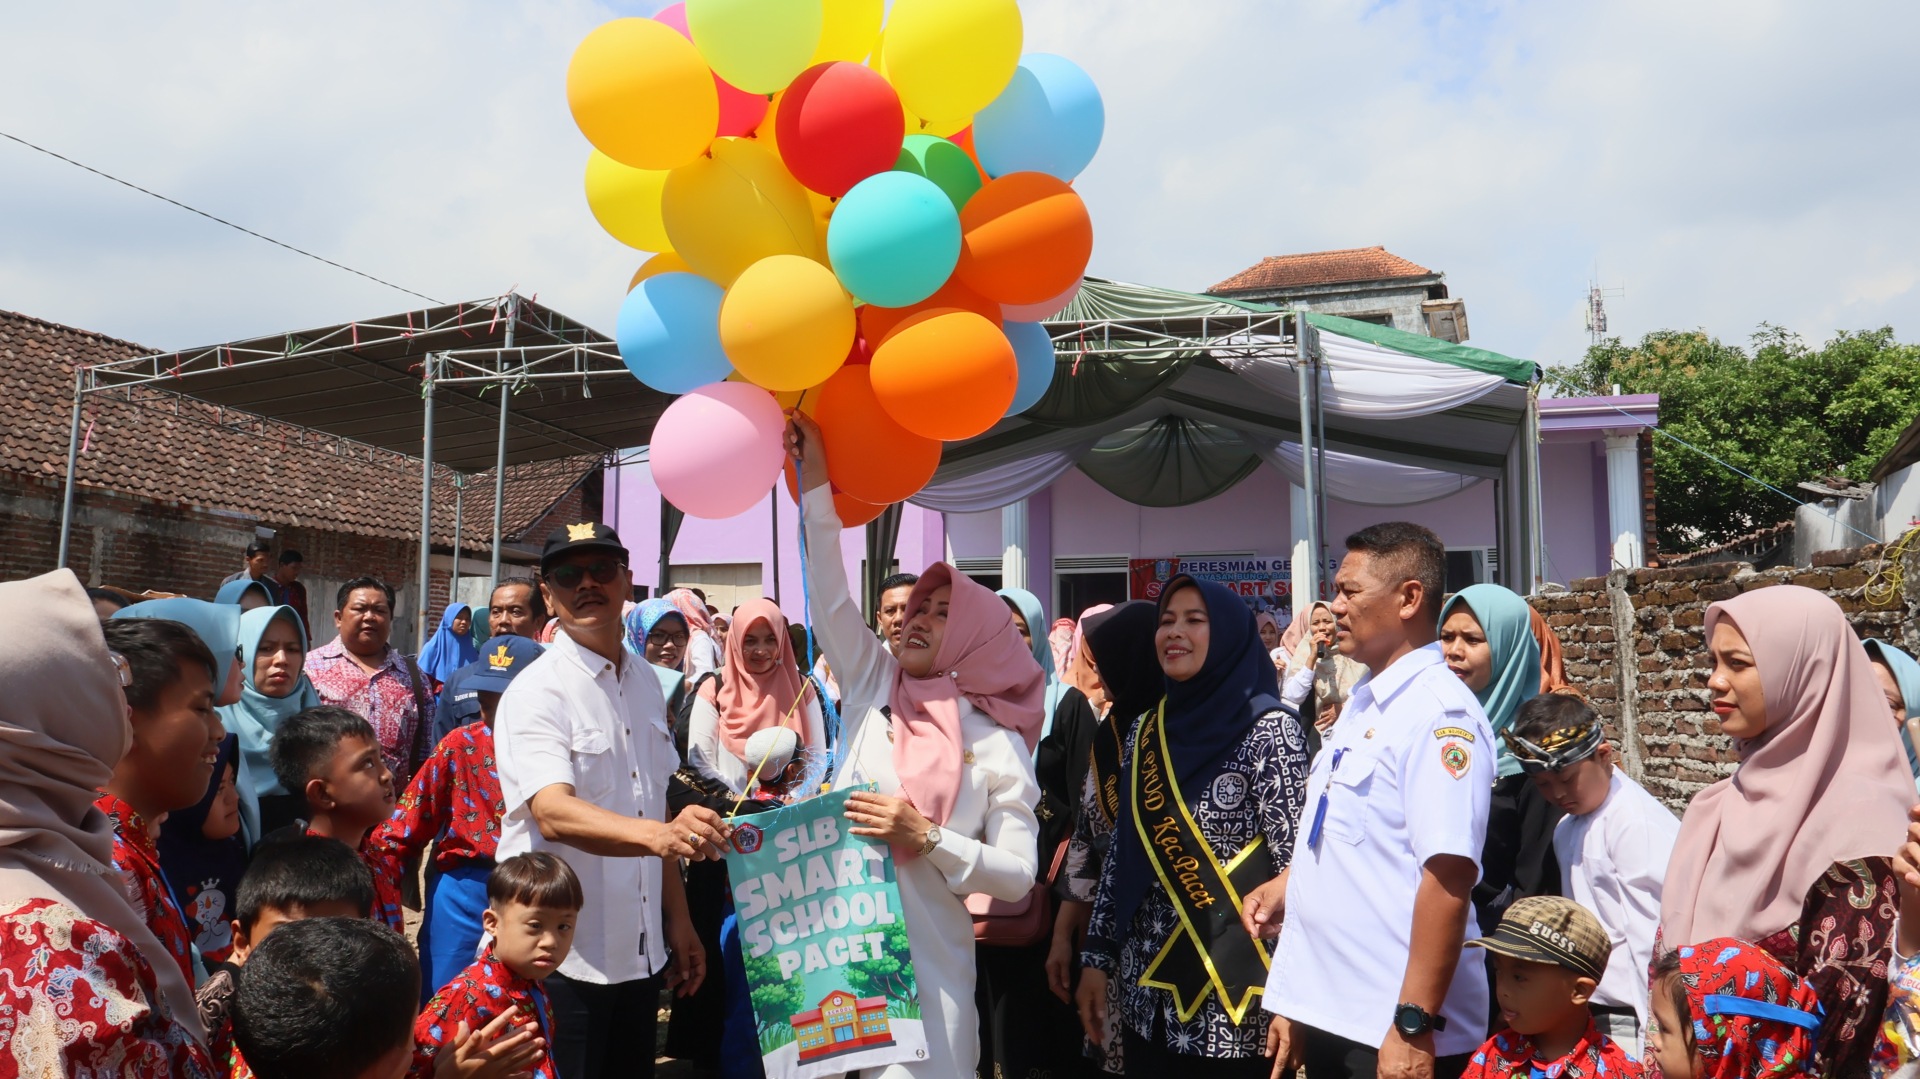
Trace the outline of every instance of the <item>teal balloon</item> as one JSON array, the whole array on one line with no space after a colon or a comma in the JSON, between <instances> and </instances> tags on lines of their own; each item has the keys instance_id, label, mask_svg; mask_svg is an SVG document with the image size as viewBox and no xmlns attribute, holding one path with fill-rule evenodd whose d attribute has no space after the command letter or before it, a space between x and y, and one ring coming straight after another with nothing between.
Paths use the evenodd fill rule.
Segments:
<instances>
[{"instance_id":1,"label":"teal balloon","mask_svg":"<svg viewBox=\"0 0 1920 1079\"><path fill-rule=\"evenodd\" d=\"M918 175L931 181L947 194L956 211L963 210L967 202L985 184L980 172L966 151L946 138L924 134L913 134L906 137L894 170Z\"/></svg>"},{"instance_id":2,"label":"teal balloon","mask_svg":"<svg viewBox=\"0 0 1920 1079\"><path fill-rule=\"evenodd\" d=\"M1006 322L1002 328L1014 349L1017 363L1018 377L1016 393L1005 415L1011 416L1023 412L1039 402L1050 388L1056 369L1054 346L1044 326L1038 323Z\"/></svg>"},{"instance_id":3,"label":"teal balloon","mask_svg":"<svg viewBox=\"0 0 1920 1079\"><path fill-rule=\"evenodd\" d=\"M1092 161L1104 133L1104 104L1091 78L1074 62L1052 54L1036 53L1023 57L1008 87L974 119L973 145L982 167L991 178L1022 171L1039 171L1070 182Z\"/></svg>"},{"instance_id":4,"label":"teal balloon","mask_svg":"<svg viewBox=\"0 0 1920 1079\"><path fill-rule=\"evenodd\" d=\"M711 281L693 273L667 272L645 279L628 293L617 318L615 338L621 357L636 378L662 393L683 394L712 383L723 381L733 370L719 340L718 317L724 291Z\"/></svg>"},{"instance_id":5,"label":"teal balloon","mask_svg":"<svg viewBox=\"0 0 1920 1079\"><path fill-rule=\"evenodd\" d=\"M854 186L834 207L826 238L830 265L844 287L861 301L884 307L904 307L927 299L947 281L958 261L963 237L958 215L948 196L932 181L910 173L889 171L871 176Z\"/></svg>"}]
</instances>

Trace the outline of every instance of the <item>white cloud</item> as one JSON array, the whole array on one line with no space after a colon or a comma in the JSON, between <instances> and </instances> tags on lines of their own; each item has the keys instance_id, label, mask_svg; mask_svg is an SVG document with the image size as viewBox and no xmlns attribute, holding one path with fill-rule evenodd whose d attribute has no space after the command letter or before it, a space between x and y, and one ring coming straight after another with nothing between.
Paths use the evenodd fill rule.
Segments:
<instances>
[{"instance_id":1,"label":"white cloud","mask_svg":"<svg viewBox=\"0 0 1920 1079\"><path fill-rule=\"evenodd\" d=\"M1233 0L1026 0L1028 48L1066 54L1088 67L1106 94L1110 126L1100 157L1079 183L1096 215L1095 274L1200 289L1269 254L1375 244L1443 271L1468 303L1477 344L1556 363L1583 347L1579 304L1592 269L1627 293L1611 305L1616 333L1696 325L1738 341L1763 319L1820 339L1835 329L1893 324L1908 339L1920 329L1920 215L1909 193L1920 145L1913 108L1920 71L1910 60L1920 9L1893 1L1819 6L1780 0L1559 4ZM578 191L586 149L567 116L561 84L571 48L598 21L657 3L337 3L38 5L11 14L9 63L0 73L0 127L252 227L443 299L480 297L514 285L575 316L610 329L624 280L642 258L599 233ZM269 247L15 146L0 142L0 305L169 348L401 310L410 298Z\"/></svg>"}]
</instances>

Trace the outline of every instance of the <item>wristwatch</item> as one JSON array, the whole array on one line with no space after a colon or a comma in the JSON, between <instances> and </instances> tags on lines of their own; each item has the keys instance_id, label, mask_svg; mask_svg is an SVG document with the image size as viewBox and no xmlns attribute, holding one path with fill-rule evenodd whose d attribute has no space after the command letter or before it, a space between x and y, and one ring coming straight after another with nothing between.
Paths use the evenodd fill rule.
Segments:
<instances>
[{"instance_id":1,"label":"wristwatch","mask_svg":"<svg viewBox=\"0 0 1920 1079\"><path fill-rule=\"evenodd\" d=\"M1403 1002L1396 1008L1394 1016L1394 1026L1401 1035L1408 1038L1414 1038L1432 1031L1445 1031L1447 1022L1443 1017L1431 1014L1417 1004Z\"/></svg>"},{"instance_id":2,"label":"wristwatch","mask_svg":"<svg viewBox=\"0 0 1920 1079\"><path fill-rule=\"evenodd\" d=\"M918 853L923 856L930 854L940 843L942 836L940 828L936 825L930 825L927 831L925 839Z\"/></svg>"}]
</instances>

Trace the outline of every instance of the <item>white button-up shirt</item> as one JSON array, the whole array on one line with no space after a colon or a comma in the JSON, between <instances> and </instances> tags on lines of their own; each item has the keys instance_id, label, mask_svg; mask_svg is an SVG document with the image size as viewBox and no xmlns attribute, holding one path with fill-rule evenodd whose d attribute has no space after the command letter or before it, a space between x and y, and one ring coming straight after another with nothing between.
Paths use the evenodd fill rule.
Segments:
<instances>
[{"instance_id":1,"label":"white button-up shirt","mask_svg":"<svg viewBox=\"0 0 1920 1079\"><path fill-rule=\"evenodd\" d=\"M1301 835L1293 854L1282 927L1265 992L1265 1010L1363 1045L1381 1045L1392 1029L1410 954L1414 903L1423 868L1435 855L1454 855L1480 862L1495 771L1496 746L1482 707L1463 682L1446 668L1438 644L1415 650L1358 684L1310 770ZM1481 951L1465 949L1440 1012L1448 1027L1434 1035L1440 1057L1471 1052L1484 1041L1490 997ZM1479 937L1476 920L1468 912L1466 938Z\"/></svg>"},{"instance_id":2,"label":"white button-up shirt","mask_svg":"<svg viewBox=\"0 0 1920 1079\"><path fill-rule=\"evenodd\" d=\"M540 790L555 784L571 784L577 797L623 816L665 819L667 783L677 765L659 682L646 662L627 654L617 665L580 646L562 630L547 649L513 680L498 705L495 732L498 768L505 808L497 856L502 860L530 850L548 850L566 860L580 878L586 903L578 916L572 950L558 970L567 977L591 983L620 983L645 978L664 967L667 958L661 912L662 860L654 857L603 857L541 837L529 803Z\"/></svg>"},{"instance_id":3,"label":"white button-up shirt","mask_svg":"<svg viewBox=\"0 0 1920 1079\"><path fill-rule=\"evenodd\" d=\"M1643 1031L1647 1027L1650 1007L1648 977L1660 914L1664 876L1681 823L1674 814L1635 781L1616 769L1612 774L1609 794L1598 809L1583 816L1566 816L1555 826L1554 847L1562 872L1563 894L1593 912L1606 929L1614 947L1593 999L1595 1004L1635 1009Z\"/></svg>"}]
</instances>

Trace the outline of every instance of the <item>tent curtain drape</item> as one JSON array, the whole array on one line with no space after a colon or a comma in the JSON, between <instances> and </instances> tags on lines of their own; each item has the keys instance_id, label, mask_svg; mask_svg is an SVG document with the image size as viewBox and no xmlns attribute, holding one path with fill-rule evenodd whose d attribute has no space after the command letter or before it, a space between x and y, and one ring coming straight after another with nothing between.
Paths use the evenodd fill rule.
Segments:
<instances>
[{"instance_id":1,"label":"tent curtain drape","mask_svg":"<svg viewBox=\"0 0 1920 1079\"><path fill-rule=\"evenodd\" d=\"M916 505L941 512L964 513L993 509L1019 501L1050 485L1072 468L1090 446L1083 446L1047 453L1001 465L970 476L927 487L910 499Z\"/></svg>"},{"instance_id":2,"label":"tent curtain drape","mask_svg":"<svg viewBox=\"0 0 1920 1079\"><path fill-rule=\"evenodd\" d=\"M1481 477L1404 465L1329 450L1324 453L1325 463L1323 473L1327 498L1351 504L1377 506L1404 506L1440 499L1467 489L1483 481ZM1303 455L1300 443L1286 442L1274 446L1262 456L1296 485L1304 484Z\"/></svg>"},{"instance_id":3,"label":"tent curtain drape","mask_svg":"<svg viewBox=\"0 0 1920 1079\"><path fill-rule=\"evenodd\" d=\"M1171 414L1102 439L1080 461L1081 470L1112 493L1136 505L1159 507L1183 506L1213 498L1231 488L1257 468L1261 460L1236 430Z\"/></svg>"}]
</instances>

